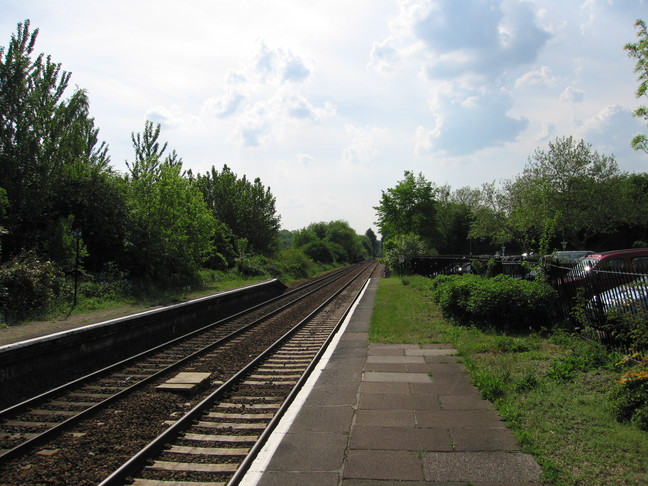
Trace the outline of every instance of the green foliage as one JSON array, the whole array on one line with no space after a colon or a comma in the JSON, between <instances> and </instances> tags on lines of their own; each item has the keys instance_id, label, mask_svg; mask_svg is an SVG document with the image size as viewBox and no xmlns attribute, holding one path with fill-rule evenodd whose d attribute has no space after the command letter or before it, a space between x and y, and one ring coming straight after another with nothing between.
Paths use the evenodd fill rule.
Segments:
<instances>
[{"instance_id":1,"label":"green foliage","mask_svg":"<svg viewBox=\"0 0 648 486\"><path fill-rule=\"evenodd\" d=\"M529 281L519 280L503 275L492 278L469 274L444 277L433 285L433 297L440 307L445 316L458 322L469 323L505 330L522 330L548 328L552 326L555 315L557 296L555 290L542 281Z\"/></svg>"},{"instance_id":2,"label":"green foliage","mask_svg":"<svg viewBox=\"0 0 648 486\"><path fill-rule=\"evenodd\" d=\"M78 245L78 256L79 264L82 265L84 259L88 254L87 248L83 241L74 237L74 216L69 216L66 218L61 218L54 223L54 227L50 230L51 236L45 243L45 251L50 258L57 263L60 268L67 273L71 273L75 270L77 259L77 243Z\"/></svg>"},{"instance_id":3,"label":"green foliage","mask_svg":"<svg viewBox=\"0 0 648 486\"><path fill-rule=\"evenodd\" d=\"M638 30L637 34L638 40L636 43L630 43L626 44L625 48L629 56L637 60L634 71L638 74L638 78L640 83L636 91L637 98L648 95L648 32L646 24L643 20L637 20L635 26ZM635 136L631 143L632 147L636 150L642 150L648 152L648 139L645 134L640 134ZM641 106L633 113L636 118L641 118L648 121L648 107Z\"/></svg>"},{"instance_id":4,"label":"green foliage","mask_svg":"<svg viewBox=\"0 0 648 486\"><path fill-rule=\"evenodd\" d=\"M369 252L371 257L377 257L381 255L381 250L380 243L377 238L373 230L370 227L365 233L366 238L368 239L369 245Z\"/></svg>"},{"instance_id":5,"label":"green foliage","mask_svg":"<svg viewBox=\"0 0 648 486\"><path fill-rule=\"evenodd\" d=\"M314 273L314 261L307 257L305 253L296 249L284 249L279 254L279 260L283 267L285 273L293 279L300 279L307 278Z\"/></svg>"},{"instance_id":6,"label":"green foliage","mask_svg":"<svg viewBox=\"0 0 648 486\"><path fill-rule=\"evenodd\" d=\"M628 357L619 364L627 366L635 364L629 370L624 373L608 395L612 408L613 413L616 419L621 422L630 422L636 425L639 429L648 431L648 356L641 357L637 354Z\"/></svg>"},{"instance_id":7,"label":"green foliage","mask_svg":"<svg viewBox=\"0 0 648 486\"><path fill-rule=\"evenodd\" d=\"M52 261L40 259L33 251L26 251L14 258L0 267L0 318L10 322L38 316L45 312L55 300L59 293L62 275L61 271Z\"/></svg>"},{"instance_id":8,"label":"green foliage","mask_svg":"<svg viewBox=\"0 0 648 486\"><path fill-rule=\"evenodd\" d=\"M212 214L207 207L200 191L191 181L181 176L181 165L172 161L158 162L159 153L148 159L137 158L131 169L128 199L129 217L126 238L126 254L128 265L134 275L158 282L162 285L178 285L194 278L201 267L214 253L213 239L216 229L216 223ZM143 149L136 146L136 154Z\"/></svg>"},{"instance_id":9,"label":"green foliage","mask_svg":"<svg viewBox=\"0 0 648 486\"><path fill-rule=\"evenodd\" d=\"M506 391L508 382L510 381L510 373L506 372L498 374L495 374L487 370L479 369L472 372L472 380L479 390L482 397L484 399L494 402L503 396Z\"/></svg>"},{"instance_id":10,"label":"green foliage","mask_svg":"<svg viewBox=\"0 0 648 486\"><path fill-rule=\"evenodd\" d=\"M505 353L508 352L524 352L529 351L530 348L528 344L525 340L517 339L511 336L505 335L499 335L495 337L494 345L497 351Z\"/></svg>"},{"instance_id":11,"label":"green foliage","mask_svg":"<svg viewBox=\"0 0 648 486\"><path fill-rule=\"evenodd\" d=\"M397 238L402 235L413 234L421 238L427 246L432 247L437 239L436 211L435 190L431 182L427 181L422 174L415 176L413 172L405 171L403 180L394 187L382 192L380 204L374 208L377 213L378 219L377 223L384 238L389 239Z\"/></svg>"},{"instance_id":12,"label":"green foliage","mask_svg":"<svg viewBox=\"0 0 648 486\"><path fill-rule=\"evenodd\" d=\"M239 273L244 276L253 277L264 276L269 275L275 277L279 276L281 273L280 267L276 261L262 256L257 255L255 256L247 256L236 260L236 268Z\"/></svg>"},{"instance_id":13,"label":"green foliage","mask_svg":"<svg viewBox=\"0 0 648 486\"><path fill-rule=\"evenodd\" d=\"M633 312L629 310L617 308L608 311L605 322L602 327L613 338L615 343L629 350L644 350L648 349L648 312L642 308L637 309Z\"/></svg>"},{"instance_id":14,"label":"green foliage","mask_svg":"<svg viewBox=\"0 0 648 486\"><path fill-rule=\"evenodd\" d=\"M279 248L280 242L279 238L280 218L276 213L276 201L269 188L265 188L258 177L252 183L244 176L240 178L225 164L219 173L213 166L207 174L197 176L196 183L200 189L207 204L215 219L227 225L238 239L245 238L249 244L248 251L269 256L275 253Z\"/></svg>"},{"instance_id":15,"label":"green foliage","mask_svg":"<svg viewBox=\"0 0 648 486\"><path fill-rule=\"evenodd\" d=\"M566 382L571 381L578 375L605 366L611 365L614 358L601 344L585 341L571 339L569 342L571 349L570 353L555 360L551 364L547 372L547 377L553 380Z\"/></svg>"},{"instance_id":16,"label":"green foliage","mask_svg":"<svg viewBox=\"0 0 648 486\"><path fill-rule=\"evenodd\" d=\"M308 243L301 247L301 250L311 259L315 261L327 264L330 264L336 261L336 254L338 253L335 249L333 243L323 240L316 240Z\"/></svg>"},{"instance_id":17,"label":"green foliage","mask_svg":"<svg viewBox=\"0 0 648 486\"><path fill-rule=\"evenodd\" d=\"M313 261L327 264L336 263L350 263L369 258L371 253L369 247L366 243L366 236L357 235L346 221L336 220L337 221L313 223L295 232L293 238L293 246L301 250Z\"/></svg>"},{"instance_id":18,"label":"green foliage","mask_svg":"<svg viewBox=\"0 0 648 486\"><path fill-rule=\"evenodd\" d=\"M430 251L421 237L415 234L403 234L387 240L384 245L385 261L388 267L394 271L402 273L412 273L412 260L417 257L428 254L433 254L437 252Z\"/></svg>"},{"instance_id":19,"label":"green foliage","mask_svg":"<svg viewBox=\"0 0 648 486\"><path fill-rule=\"evenodd\" d=\"M38 31L30 32L29 20L19 24L7 48L0 47L0 172L0 180L10 207L2 223L8 234L3 238L4 258L9 258L31 248L41 251L50 238L52 223L75 213L70 210L68 188L69 167L79 164L93 168L98 172L106 171L108 160L106 144L98 144L98 131L89 115L89 102L85 92L77 88L67 100L63 99L71 75L61 70L61 66L42 54L32 58Z\"/></svg>"}]
</instances>

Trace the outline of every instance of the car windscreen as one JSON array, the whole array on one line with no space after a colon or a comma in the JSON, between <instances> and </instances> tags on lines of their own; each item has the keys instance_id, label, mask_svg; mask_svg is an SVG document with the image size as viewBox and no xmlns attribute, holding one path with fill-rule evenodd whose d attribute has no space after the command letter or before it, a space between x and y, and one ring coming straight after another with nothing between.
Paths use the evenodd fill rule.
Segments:
<instances>
[{"instance_id":1,"label":"car windscreen","mask_svg":"<svg viewBox=\"0 0 648 486\"><path fill-rule=\"evenodd\" d=\"M579 262L573 269L568 272L567 277L582 276L589 272L594 265L600 260L600 258L588 256Z\"/></svg>"}]
</instances>

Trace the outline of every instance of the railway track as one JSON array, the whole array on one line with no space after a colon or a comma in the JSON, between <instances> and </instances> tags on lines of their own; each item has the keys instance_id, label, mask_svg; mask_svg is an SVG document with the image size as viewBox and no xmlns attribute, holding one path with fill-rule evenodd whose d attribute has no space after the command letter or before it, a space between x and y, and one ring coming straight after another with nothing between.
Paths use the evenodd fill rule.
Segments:
<instances>
[{"instance_id":1,"label":"railway track","mask_svg":"<svg viewBox=\"0 0 648 486\"><path fill-rule=\"evenodd\" d=\"M81 437L98 435L87 431L92 423L104 425L106 414L122 413L131 397L138 395L149 405L139 407L140 415L150 409L162 408L156 415L151 431L173 434L178 423L188 423L195 409L218 398L227 405L201 418L194 432L183 432L182 442L164 454L153 469L143 471L143 481L149 476L187 476L187 471L169 472L165 468L187 468L182 461L170 461L168 455L187 454L187 464L205 462L210 458L221 464L240 464L253 448L250 437L259 438L291 390L331 331L325 323L314 324L315 316L301 322L298 331L287 315L313 314L312 304L306 306L305 301L332 299L330 287L341 287L370 269L358 267L298 290L252 310L219 322L149 351L0 412L0 477L5 477L4 470L28 467L29 474L15 477L47 478L47 470L31 471L37 464L58 465L57 460L74 453L67 452L68 443L82 443ZM278 352L265 366L249 359L251 354L269 354L268 342L292 340L292 347L300 359L286 361L285 351ZM151 438L145 432L107 462L106 470L111 471L124 462L124 457ZM192 473L201 476L214 474L200 471ZM220 472L222 478L235 473L231 472ZM244 399L235 394L245 389ZM120 426L111 426L114 430L108 432L114 434ZM98 484L96 479L84 484ZM223 438L229 435L235 438L228 440ZM221 441L206 440L221 437ZM96 439L109 443L110 439ZM316 314L326 313L322 308ZM54 480L48 484L61 484Z\"/></svg>"}]
</instances>

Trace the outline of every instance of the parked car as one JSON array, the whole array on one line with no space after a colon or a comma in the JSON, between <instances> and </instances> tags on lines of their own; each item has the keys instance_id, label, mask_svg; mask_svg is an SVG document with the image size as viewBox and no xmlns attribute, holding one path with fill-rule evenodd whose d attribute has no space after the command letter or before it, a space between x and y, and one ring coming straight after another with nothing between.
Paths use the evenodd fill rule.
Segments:
<instances>
[{"instance_id":1,"label":"parked car","mask_svg":"<svg viewBox=\"0 0 648 486\"><path fill-rule=\"evenodd\" d=\"M573 264L578 262L584 258L596 252L589 250L572 250L570 251L557 251L548 256L546 260L552 263L561 264Z\"/></svg>"},{"instance_id":2,"label":"parked car","mask_svg":"<svg viewBox=\"0 0 648 486\"><path fill-rule=\"evenodd\" d=\"M590 254L584 258L571 270L566 275L566 280L575 280L585 278L592 270L615 272L648 273L648 248L617 250Z\"/></svg>"},{"instance_id":3,"label":"parked car","mask_svg":"<svg viewBox=\"0 0 648 486\"><path fill-rule=\"evenodd\" d=\"M620 312L629 312L636 314L641 311L648 311L648 276L641 276L633 281L623 285L612 288L592 297L586 306L586 311L589 316L597 321L603 320L606 313L612 310Z\"/></svg>"}]
</instances>

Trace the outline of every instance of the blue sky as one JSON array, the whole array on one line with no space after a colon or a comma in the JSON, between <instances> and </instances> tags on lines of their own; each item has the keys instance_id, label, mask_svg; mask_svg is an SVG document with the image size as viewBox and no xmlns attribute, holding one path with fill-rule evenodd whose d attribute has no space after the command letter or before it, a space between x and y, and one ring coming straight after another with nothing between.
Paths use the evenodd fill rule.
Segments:
<instances>
[{"instance_id":1,"label":"blue sky","mask_svg":"<svg viewBox=\"0 0 648 486\"><path fill-rule=\"evenodd\" d=\"M287 0L236 1L98 0L0 0L0 45L6 46L18 22L28 18L40 31L36 47L72 73L71 84L87 90L101 139L109 143L112 167L123 172L134 155L129 134L142 131L147 118L162 125L161 138L184 159L184 166L198 173L227 164L238 176L259 177L275 196L283 227L294 231L316 221L346 220L360 234L373 227L382 190L394 187L408 169L439 185L448 184L454 189L510 178L521 172L532 153L560 135L583 138L602 154L614 155L622 171L648 171L648 154L630 149L630 138L648 128L630 114L647 101L634 98L638 80L623 45L636 40L635 20L648 20L648 0L330 0L324 3Z\"/></svg>"}]
</instances>

